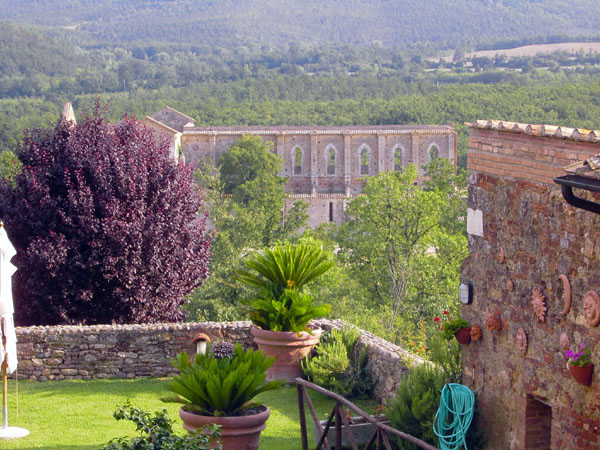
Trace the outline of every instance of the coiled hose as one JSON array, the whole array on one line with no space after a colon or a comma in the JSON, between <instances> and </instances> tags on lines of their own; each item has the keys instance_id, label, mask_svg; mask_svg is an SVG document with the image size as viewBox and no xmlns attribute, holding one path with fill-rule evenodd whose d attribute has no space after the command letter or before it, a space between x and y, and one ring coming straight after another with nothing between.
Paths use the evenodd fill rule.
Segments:
<instances>
[{"instance_id":1,"label":"coiled hose","mask_svg":"<svg viewBox=\"0 0 600 450\"><path fill-rule=\"evenodd\" d=\"M462 445L467 450L466 439L466 435L473 418L475 398L473 393L468 387L455 383L447 384L442 388L441 395L440 406L436 413L433 425L433 430L439 440L438 447L442 450L457 450Z\"/></svg>"}]
</instances>

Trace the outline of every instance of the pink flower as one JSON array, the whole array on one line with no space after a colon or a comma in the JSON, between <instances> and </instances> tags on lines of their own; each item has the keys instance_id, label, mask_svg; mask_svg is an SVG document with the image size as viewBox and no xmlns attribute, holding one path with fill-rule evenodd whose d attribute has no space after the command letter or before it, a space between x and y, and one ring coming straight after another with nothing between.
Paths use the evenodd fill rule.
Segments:
<instances>
[{"instance_id":1,"label":"pink flower","mask_svg":"<svg viewBox=\"0 0 600 450\"><path fill-rule=\"evenodd\" d=\"M440 317L435 317L434 320L434 322L438 322L440 319Z\"/></svg>"},{"instance_id":2,"label":"pink flower","mask_svg":"<svg viewBox=\"0 0 600 450\"><path fill-rule=\"evenodd\" d=\"M446 310L442 313L445 315L448 315L449 313L450 312Z\"/></svg>"}]
</instances>

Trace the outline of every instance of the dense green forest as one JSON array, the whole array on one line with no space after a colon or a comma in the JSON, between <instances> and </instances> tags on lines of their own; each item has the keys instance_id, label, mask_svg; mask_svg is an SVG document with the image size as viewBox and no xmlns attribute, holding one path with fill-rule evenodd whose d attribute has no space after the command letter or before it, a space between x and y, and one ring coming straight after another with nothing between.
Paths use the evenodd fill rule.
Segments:
<instances>
[{"instance_id":1,"label":"dense green forest","mask_svg":"<svg viewBox=\"0 0 600 450\"><path fill-rule=\"evenodd\" d=\"M438 85L430 81L405 83L392 78L336 76L320 79L313 77L280 75L268 80L249 80L225 83L194 84L186 87L151 90L139 89L132 92L103 95L101 99L108 102L115 119L125 111L138 116L146 115L168 105L196 118L198 125L357 124L393 124L416 123L433 124L454 123L459 131L459 153L462 157L459 162L463 165L468 143L463 122L479 119L498 119L534 123L541 123L600 129L600 82L568 81L526 82L522 85L510 83L492 85L477 83ZM59 96L51 100L39 98L0 99L0 138L6 150L14 148L22 129L48 125L57 119L64 101L72 100L77 111L93 104L95 95Z\"/></svg>"},{"instance_id":2,"label":"dense green forest","mask_svg":"<svg viewBox=\"0 0 600 450\"><path fill-rule=\"evenodd\" d=\"M47 26L71 26L102 42L154 41L196 43L206 46L218 46L233 49L242 45L282 47L294 42L340 45L366 45L377 42L386 46L431 43L439 45L471 44L518 38L531 38L548 34L548 30L560 30L560 34L570 36L597 33L598 12L597 3L591 0L331 0L129 0L125 2L120 0L21 0L17 2L2 0L0 4L0 19Z\"/></svg>"},{"instance_id":3,"label":"dense green forest","mask_svg":"<svg viewBox=\"0 0 600 450\"><path fill-rule=\"evenodd\" d=\"M14 149L23 129L47 125L56 120L65 101L72 101L77 112L90 105L97 96L109 103L113 119L127 112L141 117L168 105L196 118L199 125L280 124L292 125L454 123L459 131L459 163L464 166L467 143L465 121L488 118L592 128L600 128L598 105L600 58L599 54L582 51L576 54L559 52L531 57L506 58L502 56L469 58L457 49L451 62L428 57L426 47L407 49L397 46L370 45L364 46L312 46L305 43L276 48L240 47L233 49L179 43L121 42L100 44L82 35L6 23L0 23L0 128L0 144L3 149Z\"/></svg>"}]
</instances>

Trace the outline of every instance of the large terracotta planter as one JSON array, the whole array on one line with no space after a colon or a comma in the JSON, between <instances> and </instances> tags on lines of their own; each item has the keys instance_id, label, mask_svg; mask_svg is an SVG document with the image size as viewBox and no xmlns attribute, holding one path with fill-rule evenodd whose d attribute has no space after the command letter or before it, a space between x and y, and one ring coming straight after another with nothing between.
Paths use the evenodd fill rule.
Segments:
<instances>
[{"instance_id":1,"label":"large terracotta planter","mask_svg":"<svg viewBox=\"0 0 600 450\"><path fill-rule=\"evenodd\" d=\"M458 342L463 345L467 345L470 343L471 339L471 327L467 327L469 328L462 328L456 332L455 337Z\"/></svg>"},{"instance_id":2,"label":"large terracotta planter","mask_svg":"<svg viewBox=\"0 0 600 450\"><path fill-rule=\"evenodd\" d=\"M304 375L299 362L308 355L313 347L317 344L322 333L321 329L312 330L312 335L306 332L301 332L300 337L294 332L275 332L261 329L254 326L251 330L255 343L259 349L263 351L265 355L275 357L275 362L267 371L267 380L271 380L282 379L289 383L294 382L296 378Z\"/></svg>"},{"instance_id":3,"label":"large terracotta planter","mask_svg":"<svg viewBox=\"0 0 600 450\"><path fill-rule=\"evenodd\" d=\"M584 385L588 385L591 383L592 377L593 368L593 364L590 363L582 367L578 366L574 366L568 363L569 370L573 378L579 383Z\"/></svg>"},{"instance_id":4,"label":"large terracotta planter","mask_svg":"<svg viewBox=\"0 0 600 450\"><path fill-rule=\"evenodd\" d=\"M218 417L197 415L186 411L181 407L179 414L183 422L183 427L188 431L193 432L199 427L209 424L214 423L221 426L221 438L223 446L223 450L256 450L259 446L260 433L266 426L266 422L270 414L270 409L265 406L265 411L253 415L245 416Z\"/></svg>"}]
</instances>

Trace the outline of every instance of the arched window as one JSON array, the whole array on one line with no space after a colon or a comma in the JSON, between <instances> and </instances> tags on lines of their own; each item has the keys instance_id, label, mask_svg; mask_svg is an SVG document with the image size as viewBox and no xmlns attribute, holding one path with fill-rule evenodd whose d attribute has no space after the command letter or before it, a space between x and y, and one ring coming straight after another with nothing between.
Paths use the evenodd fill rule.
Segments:
<instances>
[{"instance_id":1,"label":"arched window","mask_svg":"<svg viewBox=\"0 0 600 450\"><path fill-rule=\"evenodd\" d=\"M293 174L296 175L302 175L302 171L303 153L302 149L298 147L295 147L292 151L293 165L294 169L293 170Z\"/></svg>"},{"instance_id":2,"label":"arched window","mask_svg":"<svg viewBox=\"0 0 600 450\"><path fill-rule=\"evenodd\" d=\"M439 158L440 153L438 148L436 145L432 145L429 149L429 162L431 162L438 158Z\"/></svg>"},{"instance_id":3,"label":"arched window","mask_svg":"<svg viewBox=\"0 0 600 450\"><path fill-rule=\"evenodd\" d=\"M405 166L405 152L403 148L399 146L397 147L396 147L393 154L394 158L394 170L395 172L399 172L403 170Z\"/></svg>"},{"instance_id":4,"label":"arched window","mask_svg":"<svg viewBox=\"0 0 600 450\"><path fill-rule=\"evenodd\" d=\"M365 145L360 152L360 175L368 175L369 171L369 151L367 147Z\"/></svg>"},{"instance_id":5,"label":"arched window","mask_svg":"<svg viewBox=\"0 0 600 450\"><path fill-rule=\"evenodd\" d=\"M336 152L334 147L330 145L327 149L326 153L327 161L327 175L335 175L336 157Z\"/></svg>"}]
</instances>

